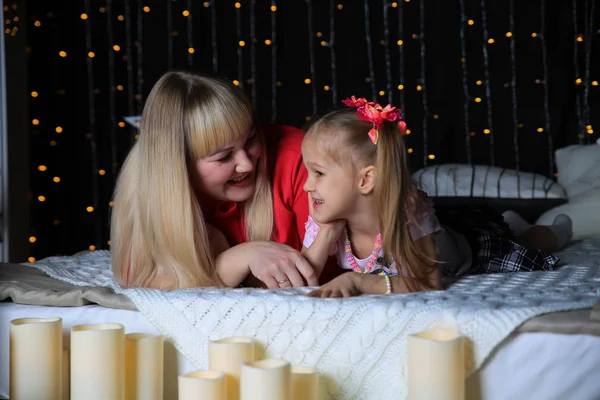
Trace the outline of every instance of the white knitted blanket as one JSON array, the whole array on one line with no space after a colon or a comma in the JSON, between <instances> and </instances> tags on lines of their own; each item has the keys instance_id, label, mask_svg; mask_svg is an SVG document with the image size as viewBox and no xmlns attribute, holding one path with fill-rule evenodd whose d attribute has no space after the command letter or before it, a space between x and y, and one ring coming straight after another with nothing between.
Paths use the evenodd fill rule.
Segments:
<instances>
[{"instance_id":1,"label":"white knitted blanket","mask_svg":"<svg viewBox=\"0 0 600 400\"><path fill-rule=\"evenodd\" d=\"M266 356L285 358L294 365L315 366L327 379L327 391L333 399L402 399L406 397L406 335L438 326L451 326L468 338L467 355L468 372L477 369L501 341L526 320L543 313L591 307L600 297L600 240L588 240L571 246L568 251L558 254L564 266L553 272L494 274L466 277L445 291L383 296L364 296L347 299L316 299L303 296L308 290L208 289L192 289L169 292L151 289L123 289L114 284L110 267L110 257L107 251L84 252L70 257L51 257L28 265L39 269L57 279L77 285L111 286L118 293L126 295L158 330L173 341L179 351L198 368L207 368L207 340L235 336L252 336L265 346Z\"/></svg>"}]
</instances>

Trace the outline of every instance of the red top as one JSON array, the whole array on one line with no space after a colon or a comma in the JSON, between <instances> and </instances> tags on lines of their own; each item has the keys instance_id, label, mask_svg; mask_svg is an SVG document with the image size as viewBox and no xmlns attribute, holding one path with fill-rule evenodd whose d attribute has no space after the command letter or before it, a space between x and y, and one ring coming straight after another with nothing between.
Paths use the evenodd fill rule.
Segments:
<instances>
[{"instance_id":1,"label":"red top","mask_svg":"<svg viewBox=\"0 0 600 400\"><path fill-rule=\"evenodd\" d=\"M262 124L260 128L265 136L268 164L267 168L272 180L274 219L274 233L272 240L276 242L286 244L297 250L301 250L305 229L304 225L309 215L307 193L302 189L307 177L307 171L302 161L301 144L305 133L301 130L287 125ZM208 206L206 199L202 199L203 211L208 222L223 233L231 247L246 241L244 222L242 216L243 206L235 202L218 201Z\"/></svg>"}]
</instances>

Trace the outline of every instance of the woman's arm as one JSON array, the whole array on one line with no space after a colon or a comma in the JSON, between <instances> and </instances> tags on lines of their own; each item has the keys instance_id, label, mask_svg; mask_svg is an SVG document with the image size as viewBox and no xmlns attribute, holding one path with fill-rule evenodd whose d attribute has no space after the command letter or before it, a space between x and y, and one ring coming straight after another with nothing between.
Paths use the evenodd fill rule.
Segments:
<instances>
[{"instance_id":1,"label":"woman's arm","mask_svg":"<svg viewBox=\"0 0 600 400\"><path fill-rule=\"evenodd\" d=\"M237 287L251 273L269 288L279 288L281 281L289 281L295 287L308 285L317 286L318 280L311 266L300 253L289 246L283 244L267 241L253 241L240 244L225 250L216 257L215 263L218 275L227 287Z\"/></svg>"}]
</instances>

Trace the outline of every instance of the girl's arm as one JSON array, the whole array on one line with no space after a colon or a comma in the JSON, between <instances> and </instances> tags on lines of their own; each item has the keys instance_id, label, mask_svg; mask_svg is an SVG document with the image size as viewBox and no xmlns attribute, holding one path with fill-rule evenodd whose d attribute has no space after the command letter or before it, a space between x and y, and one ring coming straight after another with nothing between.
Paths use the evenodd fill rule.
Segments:
<instances>
[{"instance_id":1,"label":"girl's arm","mask_svg":"<svg viewBox=\"0 0 600 400\"><path fill-rule=\"evenodd\" d=\"M387 285L384 277L376 274L362 274L348 271L312 292L308 295L312 297L345 297L356 296L362 294L385 294L387 291ZM432 262L425 262L420 268L425 271L432 271L426 278L427 286L413 277L395 276L390 276L391 293L407 293L420 291L435 290L441 289L441 277L437 263ZM419 239L414 242L417 251L424 255L431 260L436 260L437 256L437 249L434 239L434 234L430 234Z\"/></svg>"},{"instance_id":2,"label":"girl's arm","mask_svg":"<svg viewBox=\"0 0 600 400\"><path fill-rule=\"evenodd\" d=\"M438 255L437 249L434 238L435 234L430 234L419 239L414 242L415 250L420 254L424 255L427 259L422 261L422 265L416 267L422 271L431 271L425 276L426 284L412 277L400 276L390 276L390 280L392 293L405 293L434 290L440 290L442 287L440 270L436 262L432 261L437 259ZM381 294L387 292L387 285L383 276L375 275L359 275L357 285L360 291L365 294Z\"/></svg>"},{"instance_id":3,"label":"girl's arm","mask_svg":"<svg viewBox=\"0 0 600 400\"><path fill-rule=\"evenodd\" d=\"M308 247L303 246L301 252L304 257L311 265L317 277L321 275L328 259L331 249L335 244L341 233L341 229L338 225L342 224L341 227L345 226L345 222L338 224L329 224L321 226L312 244Z\"/></svg>"}]
</instances>

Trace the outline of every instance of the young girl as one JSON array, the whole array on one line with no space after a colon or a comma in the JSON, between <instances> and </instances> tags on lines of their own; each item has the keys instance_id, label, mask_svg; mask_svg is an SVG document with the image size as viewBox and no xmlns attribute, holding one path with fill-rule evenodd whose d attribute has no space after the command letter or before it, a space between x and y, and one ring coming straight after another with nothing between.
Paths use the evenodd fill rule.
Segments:
<instances>
[{"instance_id":1,"label":"young girl","mask_svg":"<svg viewBox=\"0 0 600 400\"><path fill-rule=\"evenodd\" d=\"M315 123L308 131L302 144L302 155L309 174L303 189L309 193L310 216L307 221L302 253L319 275L329 255L334 255L340 268L358 273L346 272L308 295L322 297L345 297L363 294L401 293L441 289L442 268L445 275L459 275L470 272L499 272L522 270L550 270L559 259L542 251L528 249L511 240L510 229L488 229L485 224L470 227L475 234L475 240L440 224L428 196L414 186L407 167L403 137L406 127L399 109L389 105L384 108L377 104L353 97L343 101L349 108L331 112ZM537 237L554 237L551 229L542 229ZM477 246L482 240L490 240L493 246Z\"/></svg>"}]
</instances>

